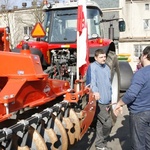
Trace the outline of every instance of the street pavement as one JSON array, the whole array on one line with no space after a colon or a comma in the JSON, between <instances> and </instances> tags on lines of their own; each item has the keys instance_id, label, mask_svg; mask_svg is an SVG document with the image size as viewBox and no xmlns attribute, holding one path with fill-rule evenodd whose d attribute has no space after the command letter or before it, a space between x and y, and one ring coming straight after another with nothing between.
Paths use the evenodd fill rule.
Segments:
<instances>
[{"instance_id":1,"label":"street pavement","mask_svg":"<svg viewBox=\"0 0 150 150\"><path fill-rule=\"evenodd\" d=\"M130 147L129 128L129 124L128 111L126 106L124 106L123 109L123 114L118 116L117 119L117 120L113 128L109 138L108 141L108 147L112 147L113 149L114 150L128 150L132 149ZM76 143L73 147L69 148L69 150L95 150L95 142L94 144L95 136L95 132L94 128L89 128L89 129L82 139Z\"/></svg>"}]
</instances>

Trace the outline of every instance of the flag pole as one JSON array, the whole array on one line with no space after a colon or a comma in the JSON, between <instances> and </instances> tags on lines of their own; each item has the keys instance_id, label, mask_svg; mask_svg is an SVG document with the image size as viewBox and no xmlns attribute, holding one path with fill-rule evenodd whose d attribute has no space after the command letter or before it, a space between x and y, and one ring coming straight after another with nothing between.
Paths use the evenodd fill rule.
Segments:
<instances>
[{"instance_id":1,"label":"flag pole","mask_svg":"<svg viewBox=\"0 0 150 150\"><path fill-rule=\"evenodd\" d=\"M88 55L89 57L88 42L88 37L87 20L87 15L86 0L78 0L78 6L77 23L77 72L76 70L77 74L77 79L80 79L80 73L83 78L85 75L86 70L89 63L89 59ZM79 89L79 84L78 87Z\"/></svg>"},{"instance_id":2,"label":"flag pole","mask_svg":"<svg viewBox=\"0 0 150 150\"><path fill-rule=\"evenodd\" d=\"M78 56L78 51L80 50L79 37L79 31L77 29L77 63L76 76L77 80L79 80L79 69ZM76 90L78 93L79 89L79 84L76 84ZM78 20L76 21L78 22ZM78 24L79 23L77 23L77 24Z\"/></svg>"},{"instance_id":3,"label":"flag pole","mask_svg":"<svg viewBox=\"0 0 150 150\"><path fill-rule=\"evenodd\" d=\"M79 31L77 31L77 54L79 49L80 51L79 39L78 41L79 37ZM77 63L77 68L76 75L78 81L79 79L79 63ZM77 62L78 60L78 54L77 56Z\"/></svg>"}]
</instances>

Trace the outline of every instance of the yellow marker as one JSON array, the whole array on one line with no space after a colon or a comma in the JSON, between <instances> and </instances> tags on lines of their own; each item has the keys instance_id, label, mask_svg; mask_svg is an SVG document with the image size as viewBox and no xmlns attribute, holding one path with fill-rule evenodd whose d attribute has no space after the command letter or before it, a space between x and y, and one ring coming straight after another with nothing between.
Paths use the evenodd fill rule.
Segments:
<instances>
[{"instance_id":1,"label":"yellow marker","mask_svg":"<svg viewBox=\"0 0 150 150\"><path fill-rule=\"evenodd\" d=\"M70 48L70 45L61 45L62 48Z\"/></svg>"},{"instance_id":2,"label":"yellow marker","mask_svg":"<svg viewBox=\"0 0 150 150\"><path fill-rule=\"evenodd\" d=\"M32 37L35 37L33 38L38 37L36 38L40 37L44 37L46 34L41 24L42 23L36 23L36 24L33 29L31 33Z\"/></svg>"}]
</instances>

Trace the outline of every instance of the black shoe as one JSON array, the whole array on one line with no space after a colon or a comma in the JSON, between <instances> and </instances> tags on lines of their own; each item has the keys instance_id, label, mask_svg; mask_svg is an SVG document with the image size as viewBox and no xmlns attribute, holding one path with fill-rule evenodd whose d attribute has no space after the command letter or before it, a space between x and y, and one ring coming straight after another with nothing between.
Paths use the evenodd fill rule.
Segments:
<instances>
[{"instance_id":1,"label":"black shoe","mask_svg":"<svg viewBox=\"0 0 150 150\"><path fill-rule=\"evenodd\" d=\"M112 148L108 147L101 147L103 148L99 147L96 147L96 150L112 150Z\"/></svg>"}]
</instances>

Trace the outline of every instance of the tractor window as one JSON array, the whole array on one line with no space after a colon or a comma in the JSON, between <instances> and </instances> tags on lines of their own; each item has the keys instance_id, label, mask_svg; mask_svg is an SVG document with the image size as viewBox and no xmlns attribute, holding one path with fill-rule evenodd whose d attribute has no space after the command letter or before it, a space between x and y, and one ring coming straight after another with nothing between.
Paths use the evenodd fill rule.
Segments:
<instances>
[{"instance_id":1,"label":"tractor window","mask_svg":"<svg viewBox=\"0 0 150 150\"><path fill-rule=\"evenodd\" d=\"M45 12L47 13L45 21L45 25L46 37L43 39L46 41L51 43L71 42L75 42L77 37L77 8L72 8L68 9L62 9L52 10L49 12ZM102 36L101 32L100 23L101 17L100 13L98 9L94 7L95 8L87 8L87 14L88 32L88 38L93 38L93 35L97 34L97 37L101 37Z\"/></svg>"},{"instance_id":2,"label":"tractor window","mask_svg":"<svg viewBox=\"0 0 150 150\"><path fill-rule=\"evenodd\" d=\"M77 19L76 21L77 14L76 9L72 9L70 10L58 10L54 12L53 17L54 15L54 21L53 19L52 25L50 41L53 42L75 42L76 38L76 33L77 35L76 31Z\"/></svg>"},{"instance_id":3,"label":"tractor window","mask_svg":"<svg viewBox=\"0 0 150 150\"><path fill-rule=\"evenodd\" d=\"M45 16L44 19L45 17L44 22L44 29L46 33L46 35L43 39L44 41L48 41L49 30L50 26L51 15L51 11L47 11L49 12L45 12Z\"/></svg>"},{"instance_id":4,"label":"tractor window","mask_svg":"<svg viewBox=\"0 0 150 150\"><path fill-rule=\"evenodd\" d=\"M101 33L100 23L99 23L101 19L100 14L98 10L98 9L93 8L95 9L89 8L87 14L88 28L88 38L92 38L94 36L92 35L97 35L97 37L102 37L102 31Z\"/></svg>"},{"instance_id":5,"label":"tractor window","mask_svg":"<svg viewBox=\"0 0 150 150\"><path fill-rule=\"evenodd\" d=\"M52 42L56 42L63 41L63 33L64 35L63 31L62 20L60 18L56 18L56 16L53 23L53 30L50 32L52 33L51 40Z\"/></svg>"}]
</instances>

